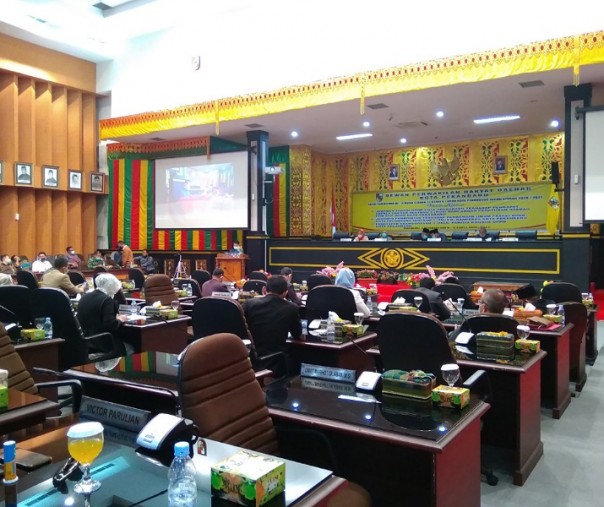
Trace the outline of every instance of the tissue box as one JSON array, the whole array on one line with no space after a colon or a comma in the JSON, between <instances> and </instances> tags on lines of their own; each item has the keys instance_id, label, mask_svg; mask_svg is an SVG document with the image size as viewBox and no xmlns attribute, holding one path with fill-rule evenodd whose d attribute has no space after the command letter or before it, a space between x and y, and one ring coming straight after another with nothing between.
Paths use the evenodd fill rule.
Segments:
<instances>
[{"instance_id":1,"label":"tissue box","mask_svg":"<svg viewBox=\"0 0 604 507\"><path fill-rule=\"evenodd\" d=\"M562 317L561 315L551 314L544 314L543 317L544 318L554 323L561 324L562 322Z\"/></svg>"},{"instance_id":2,"label":"tissue box","mask_svg":"<svg viewBox=\"0 0 604 507\"><path fill-rule=\"evenodd\" d=\"M20 332L20 337L32 341L37 341L45 339L45 333L43 329L32 328L34 329L22 329Z\"/></svg>"},{"instance_id":3,"label":"tissue box","mask_svg":"<svg viewBox=\"0 0 604 507\"><path fill-rule=\"evenodd\" d=\"M478 359L489 359L496 360L498 359L509 360L513 359L515 354L514 345L514 335L506 332L481 332L476 335L476 351Z\"/></svg>"},{"instance_id":4,"label":"tissue box","mask_svg":"<svg viewBox=\"0 0 604 507\"><path fill-rule=\"evenodd\" d=\"M462 409L468 405L470 400L470 392L468 388L452 387L440 385L433 389L431 395L433 402L441 407L445 407Z\"/></svg>"},{"instance_id":5,"label":"tissue box","mask_svg":"<svg viewBox=\"0 0 604 507\"><path fill-rule=\"evenodd\" d=\"M168 320L170 319L174 319L178 317L178 311L179 310L170 308L171 309L160 309L160 310L159 314L160 318Z\"/></svg>"},{"instance_id":6,"label":"tissue box","mask_svg":"<svg viewBox=\"0 0 604 507\"><path fill-rule=\"evenodd\" d=\"M236 454L216 464L211 467L211 487L212 495L241 505L257 507L264 504L285 490L285 463L277 458L261 455L248 451L241 451Z\"/></svg>"},{"instance_id":7,"label":"tissue box","mask_svg":"<svg viewBox=\"0 0 604 507\"><path fill-rule=\"evenodd\" d=\"M342 332L345 334L353 334L358 336L363 334L365 331L365 325L361 324L360 325L354 324L346 324L342 326Z\"/></svg>"},{"instance_id":8,"label":"tissue box","mask_svg":"<svg viewBox=\"0 0 604 507\"><path fill-rule=\"evenodd\" d=\"M520 352L525 353L535 353L540 351L540 340L519 339L515 341L515 349Z\"/></svg>"},{"instance_id":9,"label":"tissue box","mask_svg":"<svg viewBox=\"0 0 604 507\"><path fill-rule=\"evenodd\" d=\"M435 378L433 374L424 372L420 370L405 371L403 370L388 370L382 374L382 386L383 393L392 395L405 396L413 398L429 399L435 384Z\"/></svg>"}]
</instances>

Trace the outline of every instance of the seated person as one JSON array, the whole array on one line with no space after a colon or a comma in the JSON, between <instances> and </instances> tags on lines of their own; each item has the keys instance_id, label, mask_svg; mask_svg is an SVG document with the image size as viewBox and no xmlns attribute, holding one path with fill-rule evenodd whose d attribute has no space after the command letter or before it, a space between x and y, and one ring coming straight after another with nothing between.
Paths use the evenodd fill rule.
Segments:
<instances>
[{"instance_id":1,"label":"seated person","mask_svg":"<svg viewBox=\"0 0 604 507\"><path fill-rule=\"evenodd\" d=\"M33 262L32 267L32 272L37 273L43 273L52 268L52 265L47 259L46 253L44 251L40 251L37 256L37 259Z\"/></svg>"},{"instance_id":2,"label":"seated person","mask_svg":"<svg viewBox=\"0 0 604 507\"><path fill-rule=\"evenodd\" d=\"M156 270L155 269L155 262L152 256L150 256L148 250L144 249L141 256L136 257L135 260L139 265L145 274L155 274Z\"/></svg>"},{"instance_id":3,"label":"seated person","mask_svg":"<svg viewBox=\"0 0 604 507\"><path fill-rule=\"evenodd\" d=\"M302 331L299 316L299 310L297 305L285 300L287 293L288 281L283 276L277 275L270 277L267 282L265 296L252 298L245 301L243 307L247 323L254 341L258 357L277 352L283 352L287 350L286 341L289 333L293 339L298 339ZM287 372L277 371L276 366L270 365L266 367L273 370L276 376L282 376Z\"/></svg>"},{"instance_id":4,"label":"seated person","mask_svg":"<svg viewBox=\"0 0 604 507\"><path fill-rule=\"evenodd\" d=\"M93 269L99 266L105 266L105 260L103 255L101 251L97 249L89 258L87 262L87 266L89 269Z\"/></svg>"},{"instance_id":5,"label":"seated person","mask_svg":"<svg viewBox=\"0 0 604 507\"><path fill-rule=\"evenodd\" d=\"M12 275L4 273L0 273L0 286L13 285Z\"/></svg>"},{"instance_id":6,"label":"seated person","mask_svg":"<svg viewBox=\"0 0 604 507\"><path fill-rule=\"evenodd\" d=\"M7 254L1 254L0 257L0 273L8 274L11 275L15 274L15 270L13 266L13 264L9 255Z\"/></svg>"},{"instance_id":7,"label":"seated person","mask_svg":"<svg viewBox=\"0 0 604 507\"><path fill-rule=\"evenodd\" d=\"M20 268L23 270L30 270L32 266L27 256L21 256L20 259Z\"/></svg>"},{"instance_id":8,"label":"seated person","mask_svg":"<svg viewBox=\"0 0 604 507\"><path fill-rule=\"evenodd\" d=\"M101 273L95 278L96 289L84 295L78 303L77 316L85 336L88 336L108 332L116 336L123 322L127 321L127 315L117 315L117 308L114 302L114 296L121 288L121 283L114 275L107 273ZM99 352L111 352L113 349L113 344L102 341L104 340L96 339L91 341L94 349ZM129 349L129 353L133 352L133 347L127 344L125 348Z\"/></svg>"},{"instance_id":9,"label":"seated person","mask_svg":"<svg viewBox=\"0 0 604 507\"><path fill-rule=\"evenodd\" d=\"M422 241L426 241L430 236L430 230L426 227L425 226L422 230L421 237Z\"/></svg>"},{"instance_id":10,"label":"seated person","mask_svg":"<svg viewBox=\"0 0 604 507\"><path fill-rule=\"evenodd\" d=\"M201 289L202 297L206 297L211 296L213 292L229 293L230 292L227 286L223 283L224 275L224 270L221 268L216 268L212 273L212 277L209 281L204 282Z\"/></svg>"},{"instance_id":11,"label":"seated person","mask_svg":"<svg viewBox=\"0 0 604 507\"><path fill-rule=\"evenodd\" d=\"M111 266L115 266L120 267L122 264L122 256L121 252L117 246L117 249L112 252L109 259L106 259L106 263Z\"/></svg>"},{"instance_id":12,"label":"seated person","mask_svg":"<svg viewBox=\"0 0 604 507\"><path fill-rule=\"evenodd\" d=\"M15 272L21 269L22 269L21 262L21 258L17 255L16 254L11 256L11 261Z\"/></svg>"},{"instance_id":13,"label":"seated person","mask_svg":"<svg viewBox=\"0 0 604 507\"><path fill-rule=\"evenodd\" d=\"M40 282L41 287L51 287L60 289L67 293L70 296L74 296L78 294L82 294L88 290L88 284L85 282L77 286L72 283L68 275L66 274L68 270L68 259L64 256L58 256L54 262L54 268L51 269L45 272Z\"/></svg>"},{"instance_id":14,"label":"seated person","mask_svg":"<svg viewBox=\"0 0 604 507\"><path fill-rule=\"evenodd\" d=\"M280 273L286 280L288 285L287 290L286 299L296 304L297 305L301 305L301 300L294 288L291 282L293 277L293 270L288 267L282 268Z\"/></svg>"},{"instance_id":15,"label":"seated person","mask_svg":"<svg viewBox=\"0 0 604 507\"><path fill-rule=\"evenodd\" d=\"M66 249L67 254L66 255L68 262L68 268L76 270L80 269L80 265L81 261L80 257L77 254L75 250L72 246L68 246Z\"/></svg>"},{"instance_id":16,"label":"seated person","mask_svg":"<svg viewBox=\"0 0 604 507\"><path fill-rule=\"evenodd\" d=\"M507 306L508 302L507 298L501 290L497 289L488 289L483 294L478 304L479 312L482 313L487 313L501 315ZM450 333L449 334L450 339L455 339L460 332L469 332L470 330L469 326L466 321L459 327Z\"/></svg>"},{"instance_id":17,"label":"seated person","mask_svg":"<svg viewBox=\"0 0 604 507\"><path fill-rule=\"evenodd\" d=\"M442 240L440 241L444 241L444 234L439 232L440 231L436 228L429 231L429 233L431 238L438 238Z\"/></svg>"},{"instance_id":18,"label":"seated person","mask_svg":"<svg viewBox=\"0 0 604 507\"><path fill-rule=\"evenodd\" d=\"M387 234L387 232L383 231L379 234L378 238L383 241L388 241L392 240L392 237Z\"/></svg>"},{"instance_id":19,"label":"seated person","mask_svg":"<svg viewBox=\"0 0 604 507\"><path fill-rule=\"evenodd\" d=\"M479 226L478 232L476 236L477 238L481 238L484 242L485 241L490 237L488 234L486 227L482 226L480 228Z\"/></svg>"},{"instance_id":20,"label":"seated person","mask_svg":"<svg viewBox=\"0 0 604 507\"><path fill-rule=\"evenodd\" d=\"M233 243L231 250L228 252L235 255L240 255L244 253L243 249L239 242L239 241L234 240Z\"/></svg>"},{"instance_id":21,"label":"seated person","mask_svg":"<svg viewBox=\"0 0 604 507\"><path fill-rule=\"evenodd\" d=\"M356 306L356 312L362 313L366 317L370 317L371 312L365 303L360 293L356 290L354 290L355 280L355 276L352 270L348 268L341 268L336 275L335 284L337 286L341 286L349 289L353 294Z\"/></svg>"},{"instance_id":22,"label":"seated person","mask_svg":"<svg viewBox=\"0 0 604 507\"><path fill-rule=\"evenodd\" d=\"M354 237L353 241L368 241L369 239L366 234L364 230L365 229L359 229L357 235Z\"/></svg>"},{"instance_id":23,"label":"seated person","mask_svg":"<svg viewBox=\"0 0 604 507\"><path fill-rule=\"evenodd\" d=\"M443 301L440 294L432 289L435 287L435 281L431 278L427 277L421 279L419 283L420 287L414 290L421 292L427 296L430 303L431 312L435 314L440 321L450 318L450 311Z\"/></svg>"}]
</instances>

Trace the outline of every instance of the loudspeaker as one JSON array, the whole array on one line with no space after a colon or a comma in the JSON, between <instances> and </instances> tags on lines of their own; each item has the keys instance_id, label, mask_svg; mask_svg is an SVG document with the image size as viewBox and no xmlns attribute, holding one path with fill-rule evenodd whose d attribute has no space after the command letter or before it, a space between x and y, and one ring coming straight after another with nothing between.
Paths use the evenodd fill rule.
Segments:
<instances>
[{"instance_id":1,"label":"loudspeaker","mask_svg":"<svg viewBox=\"0 0 604 507\"><path fill-rule=\"evenodd\" d=\"M550 178L553 184L556 186L559 184L560 180L559 163L555 161L551 163L551 174Z\"/></svg>"}]
</instances>

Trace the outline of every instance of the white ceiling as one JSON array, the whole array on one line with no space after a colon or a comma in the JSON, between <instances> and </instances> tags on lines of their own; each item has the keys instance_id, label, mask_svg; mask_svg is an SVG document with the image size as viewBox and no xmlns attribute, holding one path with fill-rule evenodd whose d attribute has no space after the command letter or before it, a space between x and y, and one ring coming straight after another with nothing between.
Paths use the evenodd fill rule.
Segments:
<instances>
[{"instance_id":1,"label":"white ceiling","mask_svg":"<svg viewBox=\"0 0 604 507\"><path fill-rule=\"evenodd\" d=\"M360 105L358 100L242 120L220 123L220 137L244 143L249 130L264 130L269 133L270 145L305 144L322 153L336 153L362 151L400 146L400 137L407 138L409 147L449 143L471 139L499 137L564 130L564 86L572 85L572 70L562 71L551 71L499 79L481 83L463 84L421 91L367 98L364 116L360 116ZM15 37L95 62L111 59L120 41L113 36L114 46L102 41L104 33L122 33L131 38L174 26L181 12L175 7L185 5L189 0L105 0L103 7L97 0L3 0L0 12L0 32ZM115 140L134 142L215 135L215 124ZM581 83L592 83L604 101L604 65L582 66L580 73ZM522 117L516 121L478 126L471 121L475 118L516 114ZM68 40L60 27L62 20L78 15L82 30ZM246 7L251 0L229 0L228 4L219 2L212 3L215 11ZM374 137L340 143L335 136L370 131ZM523 88L519 83L541 79L543 86ZM555 130L548 125L552 119L558 119L561 125ZM369 106L379 103L387 104L387 108L372 110ZM288 134L294 129L300 133L295 141ZM444 110L444 118L436 118L436 110ZM140 23L140 15L146 15L149 21ZM362 121L370 121L371 127L362 126ZM253 123L262 125L258 127L245 126Z\"/></svg>"}]
</instances>

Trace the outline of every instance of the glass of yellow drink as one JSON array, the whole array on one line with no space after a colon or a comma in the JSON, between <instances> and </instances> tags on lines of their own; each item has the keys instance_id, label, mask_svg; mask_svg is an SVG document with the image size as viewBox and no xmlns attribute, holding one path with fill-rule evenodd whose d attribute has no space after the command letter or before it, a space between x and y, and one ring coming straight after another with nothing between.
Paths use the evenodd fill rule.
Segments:
<instances>
[{"instance_id":1,"label":"glass of yellow drink","mask_svg":"<svg viewBox=\"0 0 604 507\"><path fill-rule=\"evenodd\" d=\"M67 431L68 443L68 450L71 456L80 463L83 471L83 478L74 486L74 492L81 494L89 494L99 489L101 485L100 481L92 479L90 475L90 466L92 463L102 451L104 439L102 423L94 422L87 422L74 425Z\"/></svg>"}]
</instances>

